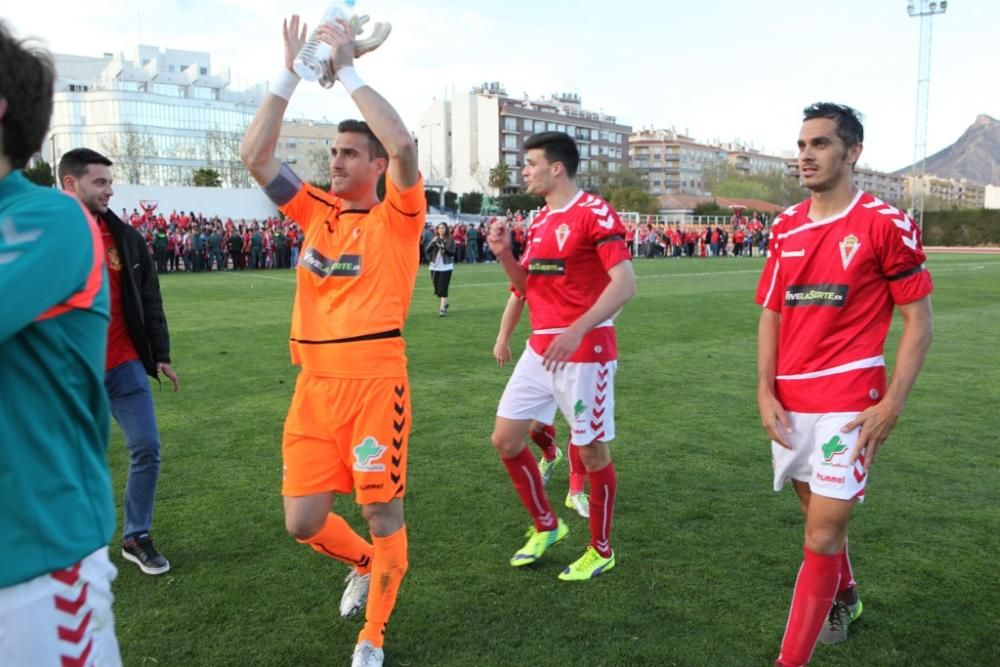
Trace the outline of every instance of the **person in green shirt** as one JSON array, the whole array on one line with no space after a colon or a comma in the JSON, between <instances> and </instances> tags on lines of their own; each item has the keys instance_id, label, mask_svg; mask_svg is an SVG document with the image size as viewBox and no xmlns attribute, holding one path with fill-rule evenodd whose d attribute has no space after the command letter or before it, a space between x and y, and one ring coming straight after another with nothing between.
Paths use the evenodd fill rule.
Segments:
<instances>
[{"instance_id":1,"label":"person in green shirt","mask_svg":"<svg viewBox=\"0 0 1000 667\"><path fill-rule=\"evenodd\" d=\"M109 403L104 387L104 368L110 310L103 242L94 220L78 201L56 190L32 185L21 171L41 146L50 120L55 69L49 54L15 39L0 20L0 293L4 294L0 331L0 524L0 665L39 665L80 664L121 665L112 609L111 584L117 573L108 556L108 546L115 527L115 511L106 457L109 429Z\"/></svg>"}]
</instances>

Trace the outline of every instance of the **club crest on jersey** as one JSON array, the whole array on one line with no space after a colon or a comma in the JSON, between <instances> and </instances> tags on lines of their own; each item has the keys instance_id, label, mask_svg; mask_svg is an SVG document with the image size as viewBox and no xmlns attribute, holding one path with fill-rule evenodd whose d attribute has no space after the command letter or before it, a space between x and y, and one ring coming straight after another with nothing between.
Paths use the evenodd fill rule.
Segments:
<instances>
[{"instance_id":1,"label":"club crest on jersey","mask_svg":"<svg viewBox=\"0 0 1000 667\"><path fill-rule=\"evenodd\" d=\"M565 222L555 229L555 234L559 250L562 251L567 240L570 234L570 228Z\"/></svg>"},{"instance_id":2,"label":"club crest on jersey","mask_svg":"<svg viewBox=\"0 0 1000 667\"><path fill-rule=\"evenodd\" d=\"M118 251L117 246L109 246L106 251L108 268L117 272L121 271L122 265Z\"/></svg>"},{"instance_id":3,"label":"club crest on jersey","mask_svg":"<svg viewBox=\"0 0 1000 667\"><path fill-rule=\"evenodd\" d=\"M843 268L846 271L850 263L855 255L861 244L858 238L854 234L849 234L839 243L839 247Z\"/></svg>"}]
</instances>

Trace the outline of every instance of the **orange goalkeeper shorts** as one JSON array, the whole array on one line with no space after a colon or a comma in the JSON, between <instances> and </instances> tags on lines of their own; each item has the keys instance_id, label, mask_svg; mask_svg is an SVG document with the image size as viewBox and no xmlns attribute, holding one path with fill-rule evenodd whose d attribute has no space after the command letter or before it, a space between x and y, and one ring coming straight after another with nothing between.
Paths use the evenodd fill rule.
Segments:
<instances>
[{"instance_id":1,"label":"orange goalkeeper shorts","mask_svg":"<svg viewBox=\"0 0 1000 667\"><path fill-rule=\"evenodd\" d=\"M347 494L354 490L358 504L382 503L404 496L408 438L410 430L411 412L408 381L406 377L388 378L335 378L312 375L304 371L299 374L283 432L282 452L284 465L282 491L283 496L302 496L331 491Z\"/></svg>"}]
</instances>

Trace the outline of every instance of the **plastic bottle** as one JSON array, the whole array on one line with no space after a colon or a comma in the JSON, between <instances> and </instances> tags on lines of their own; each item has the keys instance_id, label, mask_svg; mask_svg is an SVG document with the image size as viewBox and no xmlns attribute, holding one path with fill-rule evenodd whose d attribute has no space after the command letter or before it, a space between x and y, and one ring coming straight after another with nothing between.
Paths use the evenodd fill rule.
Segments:
<instances>
[{"instance_id":1,"label":"plastic bottle","mask_svg":"<svg viewBox=\"0 0 1000 667\"><path fill-rule=\"evenodd\" d=\"M332 47L316 38L314 33L303 46L293 62L293 69L298 76L307 81L317 81L324 75L325 65L332 53ZM355 15L355 0L340 0L331 4L324 15L321 24L332 23L339 18L348 21Z\"/></svg>"}]
</instances>

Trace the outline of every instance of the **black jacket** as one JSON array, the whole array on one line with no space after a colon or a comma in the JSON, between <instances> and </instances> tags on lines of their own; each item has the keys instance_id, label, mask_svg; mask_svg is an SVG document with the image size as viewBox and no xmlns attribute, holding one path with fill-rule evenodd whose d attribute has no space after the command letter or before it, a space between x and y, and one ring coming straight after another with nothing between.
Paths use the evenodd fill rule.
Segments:
<instances>
[{"instance_id":1,"label":"black jacket","mask_svg":"<svg viewBox=\"0 0 1000 667\"><path fill-rule=\"evenodd\" d=\"M156 268L141 234L108 210L100 216L106 225L116 245L122 266L121 277L122 310L128 332L148 375L157 379L156 363L170 363L168 328L162 306L162 301Z\"/></svg>"},{"instance_id":2,"label":"black jacket","mask_svg":"<svg viewBox=\"0 0 1000 667\"><path fill-rule=\"evenodd\" d=\"M433 263L439 253L442 255L442 261L446 264L453 264L456 253L454 240L450 235L443 238L436 235L425 245L425 253L429 263Z\"/></svg>"}]
</instances>

